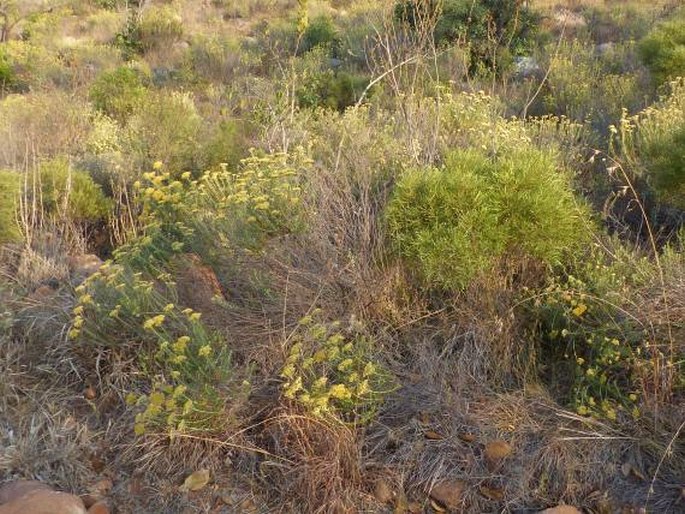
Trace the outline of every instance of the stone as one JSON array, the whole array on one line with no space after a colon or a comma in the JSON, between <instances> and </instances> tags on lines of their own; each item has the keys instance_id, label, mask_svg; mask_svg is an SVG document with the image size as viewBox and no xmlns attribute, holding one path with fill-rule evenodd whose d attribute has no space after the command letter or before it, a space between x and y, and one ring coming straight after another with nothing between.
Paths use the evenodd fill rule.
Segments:
<instances>
[{"instance_id":1,"label":"stone","mask_svg":"<svg viewBox=\"0 0 685 514\"><path fill-rule=\"evenodd\" d=\"M0 485L0 505L8 503L30 492L33 492L39 490L51 490L50 486L41 482L33 480L19 480L10 482Z\"/></svg>"},{"instance_id":2,"label":"stone","mask_svg":"<svg viewBox=\"0 0 685 514\"><path fill-rule=\"evenodd\" d=\"M459 508L466 485L463 481L456 479L449 479L437 483L429 492L430 497L437 502L448 509L455 510Z\"/></svg>"},{"instance_id":3,"label":"stone","mask_svg":"<svg viewBox=\"0 0 685 514\"><path fill-rule=\"evenodd\" d=\"M502 440L496 440L490 442L485 446L484 455L488 467L492 468L496 467L507 457L512 453L512 448L510 444Z\"/></svg>"},{"instance_id":4,"label":"stone","mask_svg":"<svg viewBox=\"0 0 685 514\"><path fill-rule=\"evenodd\" d=\"M88 514L110 514L110 509L107 503L103 501L97 502L88 509Z\"/></svg>"},{"instance_id":5,"label":"stone","mask_svg":"<svg viewBox=\"0 0 685 514\"><path fill-rule=\"evenodd\" d=\"M0 505L0 514L87 514L85 507L82 501L79 497L66 493L54 491L47 489L33 489L19 497L15 497L12 501Z\"/></svg>"},{"instance_id":6,"label":"stone","mask_svg":"<svg viewBox=\"0 0 685 514\"><path fill-rule=\"evenodd\" d=\"M566 505L560 505L555 507L549 508L539 512L539 514L584 514L580 510L572 506Z\"/></svg>"},{"instance_id":7,"label":"stone","mask_svg":"<svg viewBox=\"0 0 685 514\"><path fill-rule=\"evenodd\" d=\"M74 284L80 284L91 275L99 270L103 263L103 262L100 258L93 254L83 254L81 255L69 256L67 260L72 282Z\"/></svg>"},{"instance_id":8,"label":"stone","mask_svg":"<svg viewBox=\"0 0 685 514\"><path fill-rule=\"evenodd\" d=\"M394 495L392 490L390 486L386 480L382 479L378 479L375 484L374 491L374 496L379 503L385 504L389 504L393 501Z\"/></svg>"}]
</instances>

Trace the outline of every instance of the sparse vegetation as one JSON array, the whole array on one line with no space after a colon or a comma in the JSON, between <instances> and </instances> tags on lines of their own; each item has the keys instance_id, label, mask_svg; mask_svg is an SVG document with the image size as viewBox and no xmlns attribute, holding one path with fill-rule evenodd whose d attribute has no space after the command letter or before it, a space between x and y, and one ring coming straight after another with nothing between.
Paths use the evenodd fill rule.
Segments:
<instances>
[{"instance_id":1,"label":"sparse vegetation","mask_svg":"<svg viewBox=\"0 0 685 514\"><path fill-rule=\"evenodd\" d=\"M591 512L676 512L682 511L685 416L685 252L685 97L681 7L672 1L372 0L248 0L0 1L0 482L34 477L92 500L104 495L113 512L534 512L566 503ZM95 491L104 479L113 481L105 493Z\"/></svg>"}]
</instances>

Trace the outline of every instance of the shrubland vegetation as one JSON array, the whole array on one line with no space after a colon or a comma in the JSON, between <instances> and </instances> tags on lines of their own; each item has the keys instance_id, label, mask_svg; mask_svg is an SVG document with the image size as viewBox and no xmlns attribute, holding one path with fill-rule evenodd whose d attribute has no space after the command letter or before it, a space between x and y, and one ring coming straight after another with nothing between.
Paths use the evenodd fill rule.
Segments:
<instances>
[{"instance_id":1,"label":"shrubland vegetation","mask_svg":"<svg viewBox=\"0 0 685 514\"><path fill-rule=\"evenodd\" d=\"M0 0L0 478L36 477L81 493L99 474L115 481L110 500L117 512L530 512L565 503L594 512L678 512L684 508L685 427L685 265L682 222L685 197L685 9L671 1L401 0L397 2L334 0L221 1ZM178 487L186 476L208 468L213 484L190 494Z\"/></svg>"}]
</instances>

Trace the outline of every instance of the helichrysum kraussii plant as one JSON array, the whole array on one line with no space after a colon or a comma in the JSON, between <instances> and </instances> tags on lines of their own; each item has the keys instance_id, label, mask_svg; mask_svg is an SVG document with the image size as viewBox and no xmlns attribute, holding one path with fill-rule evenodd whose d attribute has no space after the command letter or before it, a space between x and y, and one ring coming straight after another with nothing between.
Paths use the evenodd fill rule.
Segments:
<instances>
[{"instance_id":1,"label":"helichrysum kraussii plant","mask_svg":"<svg viewBox=\"0 0 685 514\"><path fill-rule=\"evenodd\" d=\"M178 304L170 261L173 256L194 250L198 251L255 249L267 239L300 228L300 190L297 166L307 162L303 157L296 165L288 155L254 155L245 160L239 172L229 171L225 166L195 179L188 172L175 179L159 163L136 184L141 206L141 234L116 250L113 261L106 264L77 289L78 303L74 309L70 338L102 347L136 347L144 363L150 391L145 395L130 394L128 400L143 409L136 417L136 432L141 433L150 427L165 426L173 430L211 430L220 420L225 394L218 394L218 388L228 389L233 382L227 342L210 332L202 322L201 313ZM232 389L235 394L243 394L247 387L242 383Z\"/></svg>"},{"instance_id":2,"label":"helichrysum kraussii plant","mask_svg":"<svg viewBox=\"0 0 685 514\"><path fill-rule=\"evenodd\" d=\"M388 376L372 356L372 341L355 331L353 327L343 328L339 321L327 322L321 320L321 311L317 309L299 321L299 325L290 337L286 347L287 357L281 373L283 395L286 399L295 400L316 416L337 415L346 421L363 422L370 418L390 383Z\"/></svg>"}]
</instances>

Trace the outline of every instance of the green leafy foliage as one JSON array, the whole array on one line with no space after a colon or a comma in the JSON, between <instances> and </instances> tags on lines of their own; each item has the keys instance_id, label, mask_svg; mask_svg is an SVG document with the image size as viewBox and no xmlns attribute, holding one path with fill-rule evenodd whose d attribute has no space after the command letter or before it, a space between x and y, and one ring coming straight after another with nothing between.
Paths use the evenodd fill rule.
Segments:
<instances>
[{"instance_id":1,"label":"green leafy foliage","mask_svg":"<svg viewBox=\"0 0 685 514\"><path fill-rule=\"evenodd\" d=\"M617 149L620 157L630 164L633 172L645 178L648 185L662 203L681 209L685 208L684 194L685 190L685 82L681 80L670 83L670 93L663 97L660 101L632 117L623 116L618 128L611 129L616 133Z\"/></svg>"},{"instance_id":2,"label":"green leafy foliage","mask_svg":"<svg viewBox=\"0 0 685 514\"><path fill-rule=\"evenodd\" d=\"M15 241L20 238L20 232L17 223L17 212L18 202L21 191L21 175L12 171L8 171L0 170L0 244L3 243Z\"/></svg>"},{"instance_id":3,"label":"green leafy foliage","mask_svg":"<svg viewBox=\"0 0 685 514\"><path fill-rule=\"evenodd\" d=\"M40 165L41 202L47 214L51 216L64 217L77 222L94 222L106 218L111 209L111 202L87 173L72 169L66 159L58 158Z\"/></svg>"},{"instance_id":4,"label":"green leafy foliage","mask_svg":"<svg viewBox=\"0 0 685 514\"><path fill-rule=\"evenodd\" d=\"M434 30L434 41L440 45L449 44L461 41L468 43L471 53L473 70L482 65L491 67L495 64L493 56L499 54L498 60L507 60L509 55L519 55L529 50L533 44L539 21L537 15L519 0L449 0L428 2L413 0L405 0L395 5L395 17L416 30L424 20L432 18L431 11L441 8Z\"/></svg>"},{"instance_id":5,"label":"green leafy foliage","mask_svg":"<svg viewBox=\"0 0 685 514\"><path fill-rule=\"evenodd\" d=\"M685 74L685 9L673 19L662 23L651 32L640 42L639 49L642 59L651 72L656 82L662 84Z\"/></svg>"},{"instance_id":6,"label":"green leafy foliage","mask_svg":"<svg viewBox=\"0 0 685 514\"><path fill-rule=\"evenodd\" d=\"M650 265L648 261L632 262L632 256L619 246L615 261L610 263L597 249L587 252L581 263L576 266L576 274L553 278L541 294L536 295L531 307L531 312L538 326L535 337L541 341L541 358L547 370L545 376L553 389L580 414L616 420L620 410L636 417L640 414L636 403L642 390L640 379L642 369L649 368L649 342L644 329L637 320L621 307L630 291L639 281L640 269Z\"/></svg>"},{"instance_id":7,"label":"green leafy foliage","mask_svg":"<svg viewBox=\"0 0 685 514\"><path fill-rule=\"evenodd\" d=\"M451 289L466 287L475 276L491 267L497 259L507 252L521 252L550 264L556 264L565 253L582 243L586 231L583 226L584 210L578 206L565 174L558 169L553 156L540 150L530 148L514 150L494 159L474 150L453 152L442 169L414 170L401 177L388 207L387 216L390 235L397 252L408 260L431 285Z\"/></svg>"},{"instance_id":8,"label":"green leafy foliage","mask_svg":"<svg viewBox=\"0 0 685 514\"><path fill-rule=\"evenodd\" d=\"M339 44L339 38L336 27L330 17L326 16L320 16L310 20L302 35L301 46L301 51L306 52L318 47L323 47L329 50L331 54L335 55Z\"/></svg>"},{"instance_id":9,"label":"green leafy foliage","mask_svg":"<svg viewBox=\"0 0 685 514\"><path fill-rule=\"evenodd\" d=\"M90 88L89 96L95 108L121 122L125 121L130 114L134 112L144 99L146 95L146 81L139 70L129 67L120 67L114 70L103 73L94 81Z\"/></svg>"},{"instance_id":10,"label":"green leafy foliage","mask_svg":"<svg viewBox=\"0 0 685 514\"><path fill-rule=\"evenodd\" d=\"M140 42L140 44L145 51L168 47L181 40L184 32L182 19L173 7L169 5L163 5L161 6L152 6L144 10L137 28Z\"/></svg>"}]
</instances>

